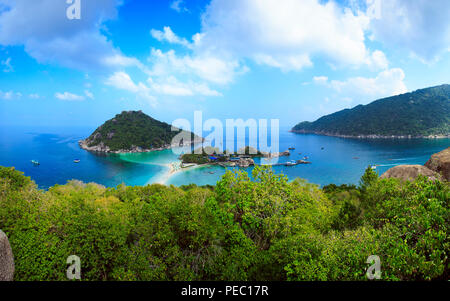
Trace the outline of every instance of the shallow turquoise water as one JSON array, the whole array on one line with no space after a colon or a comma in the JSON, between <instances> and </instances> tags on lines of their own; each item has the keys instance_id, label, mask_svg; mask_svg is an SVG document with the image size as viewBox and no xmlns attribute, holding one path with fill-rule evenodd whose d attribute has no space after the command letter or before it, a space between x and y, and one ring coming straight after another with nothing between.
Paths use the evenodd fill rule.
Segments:
<instances>
[{"instance_id":1,"label":"shallow turquoise water","mask_svg":"<svg viewBox=\"0 0 450 301\"><path fill-rule=\"evenodd\" d=\"M307 155L312 164L289 167L285 166L277 166L273 167L276 172L286 174L290 180L298 177L306 179L310 182L322 185L333 183L338 184L357 183L368 165L378 165L377 170L380 175L391 167L402 164L424 164L431 155L450 146L450 139L350 139L313 135L308 135L291 133L286 130L280 132L280 150L283 151L295 146L295 150L291 151L291 156L280 158L279 162L302 159ZM212 168L213 174L209 174L205 171L195 171L177 174L169 180L169 184L180 185L191 182L203 184L215 184L225 170L219 167ZM250 172L252 168L245 169ZM259 163L259 160L254 160Z\"/></svg>"},{"instance_id":2,"label":"shallow turquoise water","mask_svg":"<svg viewBox=\"0 0 450 301\"><path fill-rule=\"evenodd\" d=\"M81 150L78 146L77 141L89 135L95 129L89 128L0 128L0 166L13 166L22 171L44 189L57 184L65 184L68 180L77 179L86 182L96 182L110 187L123 183L130 185L143 185L157 181L163 173L169 169L165 165L178 158L171 150L140 154L106 155L97 155ZM349 139L312 135L290 134L286 128L280 132L280 152L294 146L291 157L281 158L280 162L308 157L312 164L290 167L280 166L274 167L274 171L285 174L291 179L298 177L304 178L313 183L324 185L331 183L341 184L346 183L358 183L360 177L368 165L380 164L377 169L380 174L393 166L400 164L424 164L432 154L450 146L450 139L389 139L371 140ZM215 184L225 172L224 167L212 166L184 171L176 174L169 180L168 184L180 185L194 183L200 185ZM29 162L34 159L40 161L41 165L36 167ZM73 159L81 159L80 164L74 164ZM252 168L245 169L250 172Z\"/></svg>"}]
</instances>

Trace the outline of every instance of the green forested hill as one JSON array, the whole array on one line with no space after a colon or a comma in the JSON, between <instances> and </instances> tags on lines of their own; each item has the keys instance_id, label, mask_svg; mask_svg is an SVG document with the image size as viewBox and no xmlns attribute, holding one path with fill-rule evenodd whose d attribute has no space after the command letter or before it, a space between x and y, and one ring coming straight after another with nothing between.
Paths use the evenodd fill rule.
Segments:
<instances>
[{"instance_id":1,"label":"green forested hill","mask_svg":"<svg viewBox=\"0 0 450 301\"><path fill-rule=\"evenodd\" d=\"M132 151L147 150L169 146L172 140L180 131L171 131L171 125L154 119L148 116L141 111L129 111L116 115L113 119L106 121L103 125L96 129L90 137L85 140L80 141L80 146L85 149L90 150L103 152Z\"/></svg>"},{"instance_id":2,"label":"green forested hill","mask_svg":"<svg viewBox=\"0 0 450 301\"><path fill-rule=\"evenodd\" d=\"M360 105L353 108L340 111L323 117L314 122L301 122L292 129L293 132L322 134L340 136L367 136L371 135L382 136L406 136L410 135L416 137L434 135L442 135L446 136L450 135L450 85L435 86L396 96L386 98L375 101L367 105Z\"/></svg>"}]
</instances>

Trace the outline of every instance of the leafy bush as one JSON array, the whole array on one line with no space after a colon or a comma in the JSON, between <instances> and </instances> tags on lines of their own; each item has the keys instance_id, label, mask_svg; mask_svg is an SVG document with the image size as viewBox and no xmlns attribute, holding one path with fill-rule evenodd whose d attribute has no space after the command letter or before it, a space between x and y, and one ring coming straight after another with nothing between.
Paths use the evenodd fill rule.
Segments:
<instances>
[{"instance_id":1,"label":"leafy bush","mask_svg":"<svg viewBox=\"0 0 450 301\"><path fill-rule=\"evenodd\" d=\"M106 188L95 183L85 184L77 181L55 186L46 191L39 190L33 182L14 169L0 167L0 227L9 237L16 261L16 280L66 280L66 258L72 254L81 257L82 280L366 280L367 259L371 254L381 257L382 280L419 280L448 279L449 238L448 234L450 189L448 183L430 181L422 177L412 182L403 182L393 179L380 180L371 170L366 171L359 187L330 185L322 189L301 179L289 182L285 176L273 173L269 168L255 167L252 179L243 171L227 172L215 187L148 185L144 187L128 187L122 184L115 188Z\"/></svg>"}]
</instances>

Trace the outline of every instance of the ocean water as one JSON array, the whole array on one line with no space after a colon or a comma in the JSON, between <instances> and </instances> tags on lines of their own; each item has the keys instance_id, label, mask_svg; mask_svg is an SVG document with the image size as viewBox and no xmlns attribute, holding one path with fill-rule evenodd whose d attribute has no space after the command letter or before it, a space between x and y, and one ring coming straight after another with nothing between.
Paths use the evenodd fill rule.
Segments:
<instances>
[{"instance_id":1,"label":"ocean water","mask_svg":"<svg viewBox=\"0 0 450 301\"><path fill-rule=\"evenodd\" d=\"M123 183L130 185L143 185L164 180L166 184L181 185L193 183L200 185L215 184L225 172L226 169L218 166L210 166L192 169L177 173L168 179L162 179L169 169L166 165L177 160L177 155L170 150L139 154L101 155L90 153L79 148L77 141L86 137L95 129L92 128L52 128L0 127L0 166L13 166L32 178L44 190L56 184L65 184L68 180L75 179L85 182L95 182L110 187ZM391 167L401 164L424 164L431 155L450 146L450 139L348 139L315 135L293 134L286 128L280 130L280 151L286 150L290 147L295 147L290 157L280 158L279 162L302 159L306 155L313 164L289 167L283 166L273 166L274 172L286 174L290 180L300 177L318 185L357 183L368 165L377 165L377 171L381 174ZM29 161L37 160L42 164L36 167ZM256 163L269 163L264 159L256 159ZM73 159L81 159L79 164L74 164ZM245 170L251 173L252 167Z\"/></svg>"}]
</instances>

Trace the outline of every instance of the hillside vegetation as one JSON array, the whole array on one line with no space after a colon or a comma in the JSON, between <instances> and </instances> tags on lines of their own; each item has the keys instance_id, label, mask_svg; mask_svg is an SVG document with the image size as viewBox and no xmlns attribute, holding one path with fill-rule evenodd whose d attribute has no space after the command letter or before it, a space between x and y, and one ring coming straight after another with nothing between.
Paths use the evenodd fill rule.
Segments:
<instances>
[{"instance_id":1,"label":"hillside vegetation","mask_svg":"<svg viewBox=\"0 0 450 301\"><path fill-rule=\"evenodd\" d=\"M292 129L293 132L322 134L336 136L411 136L415 137L430 136L450 136L450 85L442 85L440 86L423 89L413 92L378 100L366 105L360 105L352 109L343 110L323 117L314 122L301 122Z\"/></svg>"},{"instance_id":2,"label":"hillside vegetation","mask_svg":"<svg viewBox=\"0 0 450 301\"><path fill-rule=\"evenodd\" d=\"M16 261L15 280L66 280L67 259L71 254L81 257L81 280L366 280L367 258L377 254L381 260L381 277L385 280L449 280L449 209L450 191L448 183L430 181L423 177L411 182L389 179L380 180L373 170L368 168L358 187L329 185L323 189L299 179L289 183L285 176L274 174L271 169L256 167L253 172L253 180L244 172L227 172L215 187L149 185L144 187L129 187L122 185L112 188L72 181L65 185L57 185L46 191L39 190L31 180L12 168L0 168L0 228L8 235Z\"/></svg>"}]
</instances>

